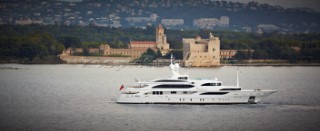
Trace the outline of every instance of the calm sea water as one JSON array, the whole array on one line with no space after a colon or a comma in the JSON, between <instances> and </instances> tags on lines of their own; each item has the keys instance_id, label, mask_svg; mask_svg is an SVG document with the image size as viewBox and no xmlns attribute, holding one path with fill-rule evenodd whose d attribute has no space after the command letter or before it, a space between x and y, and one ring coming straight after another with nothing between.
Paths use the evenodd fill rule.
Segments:
<instances>
[{"instance_id":1,"label":"calm sea water","mask_svg":"<svg viewBox=\"0 0 320 131\"><path fill-rule=\"evenodd\" d=\"M171 105L163 104L159 105L155 104L118 104L114 102L121 84L134 82L134 78L145 80L167 77L171 74L167 67L145 67L135 66L117 67L90 65L28 65L2 64L0 72L0 129L3 130L319 130L320 126L320 67L240 67L240 87L248 89L271 89L278 90L278 92L262 100L259 104L249 105L245 104L235 105ZM181 69L181 72L188 74L195 78L200 77L215 77L224 82L223 85L236 85L236 67L221 67L219 68L191 68ZM7 67L20 68L18 69L8 69Z\"/></svg>"}]
</instances>

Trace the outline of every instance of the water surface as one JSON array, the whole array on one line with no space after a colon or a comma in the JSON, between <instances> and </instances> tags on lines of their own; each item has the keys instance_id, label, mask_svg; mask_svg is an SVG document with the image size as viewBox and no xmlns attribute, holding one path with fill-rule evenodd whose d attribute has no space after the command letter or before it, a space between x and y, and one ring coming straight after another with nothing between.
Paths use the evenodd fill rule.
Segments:
<instances>
[{"instance_id":1,"label":"water surface","mask_svg":"<svg viewBox=\"0 0 320 131\"><path fill-rule=\"evenodd\" d=\"M259 104L249 105L245 104L235 105L171 105L163 104L159 105L155 104L118 104L114 102L121 84L134 82L134 79L146 80L167 77L171 74L167 67L118 66L80 65L28 65L2 64L0 67L14 67L12 68L1 68L0 87L0 129L5 130L318 130L320 121L320 67L273 67L269 66L263 67L240 67L240 87L247 89L267 89L278 90L278 92L262 100ZM217 78L222 81L224 85L236 85L236 67L222 67L218 68L191 68L181 69L181 71L194 77L192 78L203 77Z\"/></svg>"}]
</instances>

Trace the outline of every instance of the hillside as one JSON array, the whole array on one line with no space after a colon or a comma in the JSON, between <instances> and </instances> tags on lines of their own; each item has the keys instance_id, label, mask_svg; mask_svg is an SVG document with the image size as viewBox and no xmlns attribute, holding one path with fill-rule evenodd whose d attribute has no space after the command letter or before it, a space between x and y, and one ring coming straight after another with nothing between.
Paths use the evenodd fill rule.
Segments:
<instances>
[{"instance_id":1,"label":"hillside","mask_svg":"<svg viewBox=\"0 0 320 131\"><path fill-rule=\"evenodd\" d=\"M48 26L33 25L29 26L0 26L0 60L17 59L24 61L34 61L38 59L48 60L52 60L65 48L73 47L74 48L79 47L84 48L88 48L92 47L97 48L102 44L107 43L113 48L126 48L130 40L154 40L155 38L154 31L155 27L148 27L147 29L133 28L123 28L98 27L60 26ZM296 34L286 35L275 33L265 34L261 34L237 32L223 31L201 30L165 30L165 33L168 37L168 41L172 49L182 49L182 38L192 38L198 35L207 39L210 32L219 37L221 41L221 49L250 50L255 50L254 54L242 54L236 57L238 59L284 59L289 60L294 63L299 61L308 62L320 62L319 52L320 54L320 34Z\"/></svg>"},{"instance_id":2,"label":"hillside","mask_svg":"<svg viewBox=\"0 0 320 131\"><path fill-rule=\"evenodd\" d=\"M40 2L36 0L1 0L0 24L17 24L21 25L32 24L55 25L77 25L86 26L90 25L94 26L125 27L139 27L143 28L151 24L156 25L160 23L165 23L167 28L180 29L193 29L204 28L218 30L242 31L253 32L261 30L265 32L274 31L284 33L319 33L320 27L320 13L311 9L303 8L292 8L286 9L279 6L273 6L266 4L262 4L254 2L244 3L220 1L202 0L163 0L159 1L147 0L143 1L121 0L85 0L78 2L44 1ZM203 22L205 18L210 18L208 27L207 23ZM201 24L197 25L194 21L203 19ZM222 15L229 19L225 21L221 20Z\"/></svg>"}]
</instances>

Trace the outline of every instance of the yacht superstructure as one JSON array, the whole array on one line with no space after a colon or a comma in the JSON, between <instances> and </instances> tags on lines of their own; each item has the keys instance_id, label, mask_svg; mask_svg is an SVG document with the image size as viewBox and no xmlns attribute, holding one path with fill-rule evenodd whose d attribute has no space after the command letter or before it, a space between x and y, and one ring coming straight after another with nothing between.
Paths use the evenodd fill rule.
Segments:
<instances>
[{"instance_id":1,"label":"yacht superstructure","mask_svg":"<svg viewBox=\"0 0 320 131\"><path fill-rule=\"evenodd\" d=\"M222 82L215 79L190 79L188 75L182 75L178 72L179 68L179 64L173 64L171 57L171 61L170 68L172 72L171 77L163 79L158 79L150 81L136 81L133 86L122 85L120 88L120 93L117 99L116 103L142 103L146 104L151 103L159 104L163 103L174 104L235 104L246 103L253 104L258 102L264 97L276 92L276 90L262 90L258 89L250 90L244 90L240 88L239 83L238 74L237 70L237 86L224 86Z\"/></svg>"}]
</instances>

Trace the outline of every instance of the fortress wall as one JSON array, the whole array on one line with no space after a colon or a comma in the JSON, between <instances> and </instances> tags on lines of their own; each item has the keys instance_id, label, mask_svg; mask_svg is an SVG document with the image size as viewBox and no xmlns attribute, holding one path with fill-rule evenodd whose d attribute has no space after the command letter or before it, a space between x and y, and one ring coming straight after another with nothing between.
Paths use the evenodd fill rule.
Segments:
<instances>
[{"instance_id":1,"label":"fortress wall","mask_svg":"<svg viewBox=\"0 0 320 131\"><path fill-rule=\"evenodd\" d=\"M81 56L69 56L63 55L65 56L60 56L60 59L68 63L69 64L123 64L128 63L133 60L129 57L97 57Z\"/></svg>"},{"instance_id":2,"label":"fortress wall","mask_svg":"<svg viewBox=\"0 0 320 131\"><path fill-rule=\"evenodd\" d=\"M207 45L205 44L191 44L190 52L207 52Z\"/></svg>"},{"instance_id":3,"label":"fortress wall","mask_svg":"<svg viewBox=\"0 0 320 131\"><path fill-rule=\"evenodd\" d=\"M206 67L219 66L220 64L220 41L218 37L214 37L211 35L210 34L210 39L200 39L202 38L195 39L187 38L183 38L183 51L184 59L183 57L184 65L184 66L199 67Z\"/></svg>"}]
</instances>

